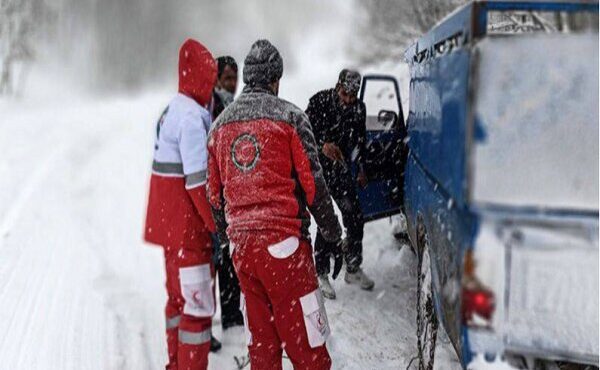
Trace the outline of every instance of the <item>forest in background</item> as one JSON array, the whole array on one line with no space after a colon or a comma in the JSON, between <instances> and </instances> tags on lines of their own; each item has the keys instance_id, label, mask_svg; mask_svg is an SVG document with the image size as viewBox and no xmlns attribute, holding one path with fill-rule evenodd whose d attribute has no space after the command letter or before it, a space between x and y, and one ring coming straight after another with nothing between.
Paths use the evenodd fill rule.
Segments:
<instances>
[{"instance_id":1,"label":"forest in background","mask_svg":"<svg viewBox=\"0 0 600 370\"><path fill-rule=\"evenodd\" d=\"M156 0L0 0L0 95L17 93L32 64L37 61L51 66L50 72L68 75L79 84L99 92L140 88L152 84L160 84L173 78L172 67L176 61L178 47L186 37L195 37L203 41L216 55L233 54L238 60L242 58L252 42L258 37L267 36L279 47L284 55L300 53L298 39L309 29L321 26L323 37L327 37L327 21L332 17L349 17L348 21L356 25L347 48L352 58L362 65L393 58L400 58L405 47L465 0L369 0L345 2L325 2L314 0L275 2L267 0L234 1L180 0L175 3ZM351 7L347 12L337 12L340 6ZM292 58L286 68L294 68Z\"/></svg>"}]
</instances>

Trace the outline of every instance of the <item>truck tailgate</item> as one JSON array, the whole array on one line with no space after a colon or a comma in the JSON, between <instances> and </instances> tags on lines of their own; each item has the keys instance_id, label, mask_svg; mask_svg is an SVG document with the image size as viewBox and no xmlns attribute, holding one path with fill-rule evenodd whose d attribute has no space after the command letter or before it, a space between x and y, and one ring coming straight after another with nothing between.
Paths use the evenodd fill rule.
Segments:
<instances>
[{"instance_id":1,"label":"truck tailgate","mask_svg":"<svg viewBox=\"0 0 600 370\"><path fill-rule=\"evenodd\" d=\"M508 350L512 348L521 352L543 353L547 357L576 360L588 363L598 363L599 334L598 297L599 293L598 282L599 277L597 225L597 218L591 227L559 228L533 226L519 227L520 239L509 246L506 264L507 274L505 343Z\"/></svg>"}]
</instances>

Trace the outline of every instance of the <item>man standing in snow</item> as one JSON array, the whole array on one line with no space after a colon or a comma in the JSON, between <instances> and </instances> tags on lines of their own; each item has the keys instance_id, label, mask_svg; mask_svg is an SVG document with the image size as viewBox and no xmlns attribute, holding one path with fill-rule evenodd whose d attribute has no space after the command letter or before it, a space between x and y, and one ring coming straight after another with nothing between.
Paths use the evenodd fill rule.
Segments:
<instances>
[{"instance_id":1,"label":"man standing in snow","mask_svg":"<svg viewBox=\"0 0 600 370\"><path fill-rule=\"evenodd\" d=\"M243 325L243 316L240 310L240 288L238 279L234 269L230 254L230 247L227 245L220 245L216 252L217 260L216 266L218 274L219 287L221 310L221 323L223 330L236 326ZM230 55L217 58L218 69L217 82L213 96L214 103L213 114L213 118L216 120L226 107L233 102L234 96L237 88L238 68L236 61Z\"/></svg>"},{"instance_id":2,"label":"man standing in snow","mask_svg":"<svg viewBox=\"0 0 600 370\"><path fill-rule=\"evenodd\" d=\"M356 183L364 187L367 182L364 169L366 134L366 109L364 103L356 98L362 81L360 73L345 68L340 74L336 88L319 92L310 99L306 112L312 125L319 152L319 158L329 190L340 210L347 233L344 256L346 263L345 282L352 284L358 284L362 289L369 290L373 289L375 283L361 270L362 258L362 244L364 224L356 187ZM315 243L315 259L321 290L326 298L335 299L336 294L328 279L331 252L336 246L330 243L318 231ZM358 175L355 181L350 170L353 160L358 164Z\"/></svg>"},{"instance_id":3,"label":"man standing in snow","mask_svg":"<svg viewBox=\"0 0 600 370\"><path fill-rule=\"evenodd\" d=\"M253 44L245 60L243 78L246 85L242 94L219 116L209 135L208 195L220 239L231 244L233 260L242 291L242 311L245 317L247 339L252 369L282 370L282 352L284 348L295 369L330 369L331 361L325 343L330 331L323 301L318 286L308 231L310 216L306 208L312 213L324 238L339 248L341 231L323 176L313 135L306 115L296 106L277 97L284 64L277 49L268 40L260 40ZM341 253L334 253L337 257L334 275L341 269Z\"/></svg>"},{"instance_id":4,"label":"man standing in snow","mask_svg":"<svg viewBox=\"0 0 600 370\"><path fill-rule=\"evenodd\" d=\"M158 122L145 231L145 240L164 247L168 299L165 311L169 363L167 370L206 370L208 366L208 356L211 343L211 318L215 310L213 286L212 246L211 233L216 229L206 197L207 135L212 120L208 110L217 74L216 64L211 54L205 47L195 40L187 40L181 47L179 55L179 92L171 101Z\"/></svg>"}]
</instances>

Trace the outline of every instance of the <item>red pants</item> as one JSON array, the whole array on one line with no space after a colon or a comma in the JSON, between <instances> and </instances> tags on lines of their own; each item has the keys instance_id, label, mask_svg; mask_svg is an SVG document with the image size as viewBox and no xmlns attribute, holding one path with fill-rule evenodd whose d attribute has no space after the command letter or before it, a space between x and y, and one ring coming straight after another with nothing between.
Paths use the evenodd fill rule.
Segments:
<instances>
[{"instance_id":1,"label":"red pants","mask_svg":"<svg viewBox=\"0 0 600 370\"><path fill-rule=\"evenodd\" d=\"M297 238L290 238L271 246L261 245L261 241L249 241L243 245L237 245L233 253L233 259L243 295L241 305L247 327L246 334L252 370L282 370L282 352L284 348L296 370L305 369L318 370L331 368L331 360L325 345L325 340L329 334L329 327L323 302L319 289L310 244L304 241L299 243Z\"/></svg>"},{"instance_id":2,"label":"red pants","mask_svg":"<svg viewBox=\"0 0 600 370\"><path fill-rule=\"evenodd\" d=\"M210 348L211 330L211 318L214 313L215 307L214 293L212 285L213 270L211 266L211 250L185 249L165 247L166 285L168 296L165 312L169 363L166 367L167 370L206 370L208 366L208 356Z\"/></svg>"}]
</instances>

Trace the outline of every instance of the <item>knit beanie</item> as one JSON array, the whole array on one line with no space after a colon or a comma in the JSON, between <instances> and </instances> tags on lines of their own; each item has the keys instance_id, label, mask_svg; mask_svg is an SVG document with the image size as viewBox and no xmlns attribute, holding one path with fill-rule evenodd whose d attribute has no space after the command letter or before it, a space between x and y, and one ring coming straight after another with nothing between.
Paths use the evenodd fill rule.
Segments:
<instances>
[{"instance_id":1,"label":"knit beanie","mask_svg":"<svg viewBox=\"0 0 600 370\"><path fill-rule=\"evenodd\" d=\"M278 51L268 40L263 39L255 42L252 46L244 61L243 76L244 83L251 86L267 86L282 77L283 69L283 61Z\"/></svg>"}]
</instances>

